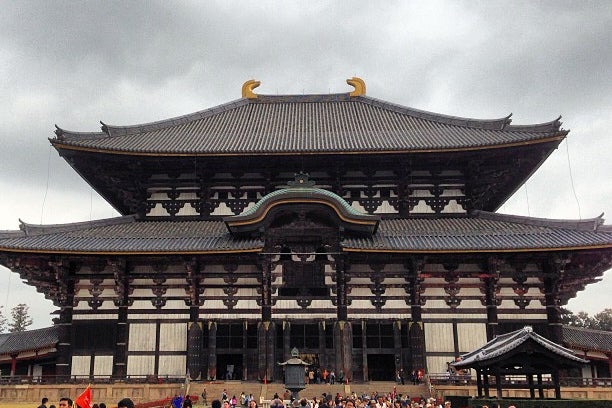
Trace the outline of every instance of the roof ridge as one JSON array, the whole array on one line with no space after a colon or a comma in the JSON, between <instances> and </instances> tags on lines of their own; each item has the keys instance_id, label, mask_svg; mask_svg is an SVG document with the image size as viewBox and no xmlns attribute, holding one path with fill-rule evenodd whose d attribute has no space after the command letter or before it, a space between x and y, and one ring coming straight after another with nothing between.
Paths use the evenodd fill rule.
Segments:
<instances>
[{"instance_id":1,"label":"roof ridge","mask_svg":"<svg viewBox=\"0 0 612 408\"><path fill-rule=\"evenodd\" d=\"M122 224L131 223L136 220L136 215L128 215L124 216L96 220L71 223L53 224L44 225L38 224L32 224L26 223L20 219L20 229L26 236L37 235L45 235L60 232L68 232L80 230L93 227L99 227Z\"/></svg>"},{"instance_id":2,"label":"roof ridge","mask_svg":"<svg viewBox=\"0 0 612 408\"><path fill-rule=\"evenodd\" d=\"M239 107L243 106L249 103L248 99L242 98L219 105L214 106L210 108L183 115L152 122L125 126L110 125L100 121L102 130L108 137L115 137L163 129L187 123L196 120L208 117Z\"/></svg>"},{"instance_id":3,"label":"roof ridge","mask_svg":"<svg viewBox=\"0 0 612 408\"><path fill-rule=\"evenodd\" d=\"M496 213L480 210L473 210L471 214L480 219L484 219L496 221L504 221L539 226L544 226L548 227L570 229L582 231L598 231L601 227L599 226L608 227L603 225L604 221L603 217L603 213L597 217L586 219L571 220L542 218L509 214Z\"/></svg>"},{"instance_id":4,"label":"roof ridge","mask_svg":"<svg viewBox=\"0 0 612 408\"><path fill-rule=\"evenodd\" d=\"M511 122L512 113L502 118L488 119L479 119L449 115L413 108L367 96L359 96L356 99L368 104L391 110L395 112L412 116L422 119L444 124L480 129L497 130L504 130Z\"/></svg>"},{"instance_id":5,"label":"roof ridge","mask_svg":"<svg viewBox=\"0 0 612 408\"><path fill-rule=\"evenodd\" d=\"M605 334L611 336L612 336L612 331L602 330L576 326L566 325L562 325L562 328L566 328L571 330L586 331L584 332L598 333Z\"/></svg>"},{"instance_id":6,"label":"roof ridge","mask_svg":"<svg viewBox=\"0 0 612 408\"><path fill-rule=\"evenodd\" d=\"M560 121L562 117L561 114L559 117L553 120L548 122L544 122L536 124L522 125L510 125L507 130L521 131L538 132L549 132L553 131L558 132L562 132L565 134L569 133L569 130L562 130L561 126L563 122Z\"/></svg>"}]
</instances>

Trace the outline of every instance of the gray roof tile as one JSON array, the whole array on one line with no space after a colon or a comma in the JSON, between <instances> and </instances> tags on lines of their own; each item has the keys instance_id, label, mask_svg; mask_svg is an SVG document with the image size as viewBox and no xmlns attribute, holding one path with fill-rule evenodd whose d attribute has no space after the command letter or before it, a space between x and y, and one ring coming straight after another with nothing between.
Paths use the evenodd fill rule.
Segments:
<instances>
[{"instance_id":1,"label":"gray roof tile","mask_svg":"<svg viewBox=\"0 0 612 408\"><path fill-rule=\"evenodd\" d=\"M21 352L41 349L55 346L59 340L58 333L59 329L58 325L45 328L13 333L8 333L0 334L0 355L12 354Z\"/></svg>"},{"instance_id":2,"label":"gray roof tile","mask_svg":"<svg viewBox=\"0 0 612 408\"><path fill-rule=\"evenodd\" d=\"M535 333L530 326L525 326L524 328L513 332L497 336L482 347L469 353L462 355L461 361L451 364L458 368L467 367L473 367L493 360L503 355L508 354L527 341L532 341L558 356L562 359L580 363L586 363L587 361L576 356L572 351L553 342Z\"/></svg>"},{"instance_id":3,"label":"gray roof tile","mask_svg":"<svg viewBox=\"0 0 612 408\"><path fill-rule=\"evenodd\" d=\"M564 344L568 347L594 351L599 351L607 353L612 352L612 332L610 331L595 330L577 327L567 326L562 326L562 336Z\"/></svg>"},{"instance_id":4,"label":"gray roof tile","mask_svg":"<svg viewBox=\"0 0 612 408\"><path fill-rule=\"evenodd\" d=\"M601 218L581 221L568 221L537 219L528 217L507 216L484 212L475 212L471 217L432 219L403 219L381 220L377 231L372 238L357 238L347 237L342 243L344 248L359 251L430 251L437 252L452 251L517 250L605 247L612 249L612 231L601 224ZM23 223L21 232L10 232L0 236L0 251L89 252L138 253L165 252L203 252L250 251L261 249L264 243L260 240L235 238L230 235L223 221L138 221L134 217L128 216L106 220L51 226L36 226Z\"/></svg>"},{"instance_id":5,"label":"gray roof tile","mask_svg":"<svg viewBox=\"0 0 612 408\"><path fill-rule=\"evenodd\" d=\"M255 100L242 99L192 114L152 123L133 126L114 126L103 124L103 133L79 133L56 129L57 137L52 140L59 148L68 146L107 151L158 154L242 154L317 152L325 153L414 151L477 148L534 141L565 135L558 120L538 125L511 126L509 117L491 120L481 120L448 116L408 108L364 96L350 97L346 94L326 95L272 96L261 95Z\"/></svg>"}]
</instances>

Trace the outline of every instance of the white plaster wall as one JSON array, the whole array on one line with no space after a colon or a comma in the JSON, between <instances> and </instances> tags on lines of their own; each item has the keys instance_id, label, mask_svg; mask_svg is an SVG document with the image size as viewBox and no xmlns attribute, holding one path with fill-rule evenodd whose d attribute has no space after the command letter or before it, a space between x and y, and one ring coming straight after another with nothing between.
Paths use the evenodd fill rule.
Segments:
<instances>
[{"instance_id":1,"label":"white plaster wall","mask_svg":"<svg viewBox=\"0 0 612 408\"><path fill-rule=\"evenodd\" d=\"M96 355L94 358L94 375L97 376L108 376L108 377L112 376L113 364L113 355Z\"/></svg>"},{"instance_id":2,"label":"white plaster wall","mask_svg":"<svg viewBox=\"0 0 612 408\"><path fill-rule=\"evenodd\" d=\"M159 366L158 373L159 375L178 376L186 376L186 356L182 355L177 355L175 356L159 356Z\"/></svg>"},{"instance_id":3,"label":"white plaster wall","mask_svg":"<svg viewBox=\"0 0 612 408\"><path fill-rule=\"evenodd\" d=\"M133 323L129 325L129 336L128 351L155 351L156 333L156 323Z\"/></svg>"},{"instance_id":4,"label":"white plaster wall","mask_svg":"<svg viewBox=\"0 0 612 408\"><path fill-rule=\"evenodd\" d=\"M186 351L187 347L187 323L162 323L160 326L160 332L159 347L160 351Z\"/></svg>"},{"instance_id":5,"label":"white plaster wall","mask_svg":"<svg viewBox=\"0 0 612 408\"><path fill-rule=\"evenodd\" d=\"M429 352L454 352L453 333L452 323L424 323L426 350Z\"/></svg>"},{"instance_id":6,"label":"white plaster wall","mask_svg":"<svg viewBox=\"0 0 612 408\"><path fill-rule=\"evenodd\" d=\"M460 353L464 353L472 351L481 347L487 342L486 333L486 323L457 323L458 344Z\"/></svg>"},{"instance_id":7,"label":"white plaster wall","mask_svg":"<svg viewBox=\"0 0 612 408\"><path fill-rule=\"evenodd\" d=\"M71 369L71 376L89 376L90 372L91 356L72 356Z\"/></svg>"},{"instance_id":8,"label":"white plaster wall","mask_svg":"<svg viewBox=\"0 0 612 408\"><path fill-rule=\"evenodd\" d=\"M127 363L127 376L144 376L149 375L154 372L155 364L155 356L151 355L143 356L139 356L129 355Z\"/></svg>"},{"instance_id":9,"label":"white plaster wall","mask_svg":"<svg viewBox=\"0 0 612 408\"><path fill-rule=\"evenodd\" d=\"M432 374L436 374L445 373L447 370L447 362L453 361L453 357L449 356L448 357L444 356L427 356L426 359L427 363L428 373Z\"/></svg>"}]
</instances>

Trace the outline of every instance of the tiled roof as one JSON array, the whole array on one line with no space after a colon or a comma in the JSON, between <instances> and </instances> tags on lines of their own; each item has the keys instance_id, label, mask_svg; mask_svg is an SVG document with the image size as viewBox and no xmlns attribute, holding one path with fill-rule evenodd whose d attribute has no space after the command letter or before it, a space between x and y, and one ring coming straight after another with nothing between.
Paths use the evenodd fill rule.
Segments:
<instances>
[{"instance_id":1,"label":"tiled roof","mask_svg":"<svg viewBox=\"0 0 612 408\"><path fill-rule=\"evenodd\" d=\"M564 136L567 132L560 129L561 123L558 119L547 123L525 126L511 126L509 117L491 120L481 120L448 116L412 109L365 96L351 97L347 94L272 96L259 95L257 99L242 99L184 116L147 124L132 126L114 126L103 124L101 133L75 133L58 128L53 142L57 148L71 148L126 153L181 155L296 153L388 152L435 151L450 149L472 149L525 143Z\"/></svg>"},{"instance_id":2,"label":"tiled roof","mask_svg":"<svg viewBox=\"0 0 612 408\"><path fill-rule=\"evenodd\" d=\"M608 353L612 353L612 332L610 331L595 330L577 327L567 326L562 326L562 335L564 344L568 347L573 348L578 348L583 350L598 351Z\"/></svg>"},{"instance_id":3,"label":"tiled roof","mask_svg":"<svg viewBox=\"0 0 612 408\"><path fill-rule=\"evenodd\" d=\"M42 349L55 346L59 340L58 334L59 326L52 326L45 328L13 333L8 333L0 334L0 355L14 354L20 352L36 350Z\"/></svg>"},{"instance_id":4,"label":"tiled roof","mask_svg":"<svg viewBox=\"0 0 612 408\"><path fill-rule=\"evenodd\" d=\"M247 251L261 248L262 244L259 240L233 240L222 221L137 221L133 215L111 219L80 223L49 226L36 226L28 224L21 224L22 234L16 238L14 233L3 239L0 234L0 249L15 249L38 250L49 252L118 252L122 253L185 252L210 252Z\"/></svg>"},{"instance_id":5,"label":"tiled roof","mask_svg":"<svg viewBox=\"0 0 612 408\"><path fill-rule=\"evenodd\" d=\"M602 218L579 221L569 221L538 219L529 217L509 216L475 210L472 217L427 219L397 219L381 221L377 232L371 239L357 238L347 238L343 243L344 249L388 251L450 251L519 250L587 247L592 246L604 246L612 248L612 231L606 226L601 225Z\"/></svg>"},{"instance_id":6,"label":"tiled roof","mask_svg":"<svg viewBox=\"0 0 612 408\"><path fill-rule=\"evenodd\" d=\"M498 336L480 348L476 350L461 356L461 360L452 364L458 368L476 366L495 359L505 354L509 354L527 341L532 341L558 356L564 360L568 360L579 363L587 363L587 361L576 356L572 351L553 342L535 333L530 326L525 326L524 328L516 331Z\"/></svg>"},{"instance_id":7,"label":"tiled roof","mask_svg":"<svg viewBox=\"0 0 612 408\"><path fill-rule=\"evenodd\" d=\"M601 218L579 221L564 221L500 215L486 212L476 212L470 217L431 219L403 219L381 220L377 231L372 238L347 238L341 243L345 249L359 251L416 251L443 252L447 251L522 250L602 247L612 248L612 230L607 226L603 226ZM106 220L51 226L36 226L22 223L22 230L0 233L0 251L80 252L109 253L151 253L255 251L263 248L263 242L256 239L233 238L222 221L139 221L130 216Z\"/></svg>"}]
</instances>

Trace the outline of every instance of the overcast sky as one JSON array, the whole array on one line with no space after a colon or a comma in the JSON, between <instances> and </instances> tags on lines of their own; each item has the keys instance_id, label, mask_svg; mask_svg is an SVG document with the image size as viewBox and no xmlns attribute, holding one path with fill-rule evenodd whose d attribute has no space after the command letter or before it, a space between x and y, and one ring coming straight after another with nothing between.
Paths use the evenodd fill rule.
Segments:
<instances>
[{"instance_id":1,"label":"overcast sky","mask_svg":"<svg viewBox=\"0 0 612 408\"><path fill-rule=\"evenodd\" d=\"M580 1L420 1L300 1L189 2L151 1L0 1L0 229L18 229L19 219L32 223L61 223L109 217L117 215L50 147L47 138L53 137L54 123L67 130L99 131L99 121L114 125L139 124L194 112L239 98L242 83L251 77L261 81L258 94L335 93L353 90L344 80L355 75L365 79L369 96L420 109L464 117L497 118L513 113L513 125L546 122L563 115L564 128L571 130L567 140L500 211L506 213L553 218L593 218L604 212L612 221L612 129L612 3ZM0 302L5 314L17 303L28 302L35 328L50 325L53 305L32 288L22 284L18 275L0 267ZM612 272L608 272L601 283L590 286L569 303L570 310L595 313L612 306Z\"/></svg>"}]
</instances>

